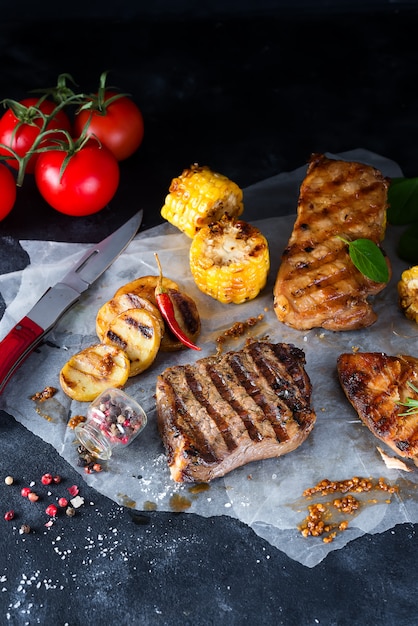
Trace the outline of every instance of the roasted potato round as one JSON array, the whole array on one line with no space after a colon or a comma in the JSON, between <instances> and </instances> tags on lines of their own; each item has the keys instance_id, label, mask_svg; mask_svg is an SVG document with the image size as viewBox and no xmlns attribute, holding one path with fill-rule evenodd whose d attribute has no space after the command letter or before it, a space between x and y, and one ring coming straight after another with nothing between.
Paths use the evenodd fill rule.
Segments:
<instances>
[{"instance_id":1,"label":"roasted potato round","mask_svg":"<svg viewBox=\"0 0 418 626\"><path fill-rule=\"evenodd\" d=\"M68 396L77 401L89 402L95 399L101 392L110 387L122 387L128 379L130 371L130 361L125 351L116 345L95 344L72 356L63 367L60 372L60 383L63 390Z\"/></svg>"},{"instance_id":2,"label":"roasted potato round","mask_svg":"<svg viewBox=\"0 0 418 626\"><path fill-rule=\"evenodd\" d=\"M109 326L116 316L125 311L132 309L144 309L152 313L159 321L162 335L164 333L165 327L163 319L157 307L148 299L142 297L134 293L126 292L115 296L104 304L99 310L96 317L96 333L100 341L103 341Z\"/></svg>"},{"instance_id":3,"label":"roasted potato round","mask_svg":"<svg viewBox=\"0 0 418 626\"><path fill-rule=\"evenodd\" d=\"M160 277L151 275L138 278L124 285L117 290L114 296L115 298L121 294L131 293L148 300L157 307L155 296L155 289ZM164 289L179 289L179 285L170 279L164 277L162 285Z\"/></svg>"},{"instance_id":4,"label":"roasted potato round","mask_svg":"<svg viewBox=\"0 0 418 626\"><path fill-rule=\"evenodd\" d=\"M162 335L160 321L154 314L144 309L129 309L116 316L109 325L103 340L105 344L117 346L125 351L130 361L130 368L129 377L135 376L148 368L152 363L156 357L160 347Z\"/></svg>"}]
</instances>

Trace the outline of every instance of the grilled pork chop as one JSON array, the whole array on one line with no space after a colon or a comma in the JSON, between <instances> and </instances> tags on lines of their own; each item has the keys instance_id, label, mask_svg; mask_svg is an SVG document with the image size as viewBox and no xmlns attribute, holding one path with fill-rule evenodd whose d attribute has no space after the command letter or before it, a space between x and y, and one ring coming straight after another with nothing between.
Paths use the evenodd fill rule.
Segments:
<instances>
[{"instance_id":1,"label":"grilled pork chop","mask_svg":"<svg viewBox=\"0 0 418 626\"><path fill-rule=\"evenodd\" d=\"M305 360L304 353L294 346L282 343L276 344L254 341L240 351L226 353L222 356L199 359L194 365L180 365L167 368L157 379L156 398L159 430L166 450L172 478L178 482L208 482L252 461L280 456L297 448L308 436L314 425L316 416L310 405L311 395L311 383L304 368Z\"/></svg>"},{"instance_id":2,"label":"grilled pork chop","mask_svg":"<svg viewBox=\"0 0 418 626\"><path fill-rule=\"evenodd\" d=\"M418 359L404 355L396 357L374 352L370 353L350 353L340 355L337 361L337 369L341 385L348 399L364 423L377 438L384 442L400 456L418 460L418 413L403 415L409 409L400 403L405 403L408 398L418 400L418 395L410 385L418 386Z\"/></svg>"},{"instance_id":3,"label":"grilled pork chop","mask_svg":"<svg viewBox=\"0 0 418 626\"><path fill-rule=\"evenodd\" d=\"M318 154L312 156L305 178L301 186L298 204L298 213L290 239L283 254L274 289L274 309L279 320L296 329L306 330L317 326L336 331L362 328L373 324L377 317L367 299L369 295L376 294L384 288L385 284L371 281L358 271L350 260L347 245L338 236L350 241L361 238L371 239L378 245L384 237L386 218L388 182L379 171L370 166L359 163L334 160Z\"/></svg>"}]
</instances>

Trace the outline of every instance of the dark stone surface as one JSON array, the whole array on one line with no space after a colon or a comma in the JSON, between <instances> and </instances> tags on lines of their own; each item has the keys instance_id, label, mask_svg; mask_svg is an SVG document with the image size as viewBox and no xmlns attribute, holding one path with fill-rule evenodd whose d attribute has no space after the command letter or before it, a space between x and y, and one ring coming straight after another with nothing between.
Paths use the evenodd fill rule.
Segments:
<instances>
[{"instance_id":1,"label":"dark stone surface","mask_svg":"<svg viewBox=\"0 0 418 626\"><path fill-rule=\"evenodd\" d=\"M145 229L160 222L159 212L171 178L192 162L206 163L244 186L303 164L314 151L339 152L360 146L398 161L406 175L417 176L418 110L417 78L418 68L418 6L410 3L377 10L312 11L270 10L211 16L208 8L204 19L184 14L168 17L149 15L138 18L66 19L3 19L0 25L1 97L23 98L29 89L54 84L58 73L69 72L85 90L93 90L103 69L111 69L110 82L131 93L144 112L146 132L141 150L121 166L121 186L111 206L93 217L74 219L55 213L41 201L30 177L26 178L14 211L0 225L0 272L21 268L27 261L17 241L22 238L99 241L142 206L145 211ZM303 567L255 535L248 527L227 517L204 519L193 515L157 513L136 516L80 482L80 476L50 447L5 414L0 412L0 526L0 623L13 625L54 623L74 626L115 622L126 624L203 625L284 624L289 626L375 624L406 626L416 622L418 607L413 574L417 557L416 525L404 524L381 535L366 536L333 553L314 569ZM61 515L50 529L44 527L48 490L40 484L40 476L46 471L62 475L63 483L50 489L52 495L77 482L86 502L73 519ZM43 499L33 505L20 496L20 488L33 480ZM19 535L19 526L26 521L34 528L30 535ZM4 510L15 508L16 519L5 523ZM11 488L2 481L10 473L18 481Z\"/></svg>"}]
</instances>

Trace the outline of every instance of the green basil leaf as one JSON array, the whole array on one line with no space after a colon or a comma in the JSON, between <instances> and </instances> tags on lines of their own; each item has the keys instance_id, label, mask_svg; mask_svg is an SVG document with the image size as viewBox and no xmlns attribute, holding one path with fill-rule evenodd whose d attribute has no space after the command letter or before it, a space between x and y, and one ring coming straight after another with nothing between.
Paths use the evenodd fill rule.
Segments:
<instances>
[{"instance_id":1,"label":"green basil leaf","mask_svg":"<svg viewBox=\"0 0 418 626\"><path fill-rule=\"evenodd\" d=\"M403 225L418 222L418 178L396 178L392 180L388 190L388 202L389 206L387 212L387 218L390 223L394 225Z\"/></svg>"},{"instance_id":2,"label":"green basil leaf","mask_svg":"<svg viewBox=\"0 0 418 626\"><path fill-rule=\"evenodd\" d=\"M384 256L380 248L374 242L369 239L358 239L347 243L349 247L350 258L357 269L365 276L371 280L378 283L386 283L389 279L389 270Z\"/></svg>"}]
</instances>

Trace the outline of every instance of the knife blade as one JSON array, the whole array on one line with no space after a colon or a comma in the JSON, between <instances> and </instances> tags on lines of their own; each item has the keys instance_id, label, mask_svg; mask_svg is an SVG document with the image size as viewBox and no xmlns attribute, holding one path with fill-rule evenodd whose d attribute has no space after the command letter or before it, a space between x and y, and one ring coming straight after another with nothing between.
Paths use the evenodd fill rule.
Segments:
<instances>
[{"instance_id":1,"label":"knife blade","mask_svg":"<svg viewBox=\"0 0 418 626\"><path fill-rule=\"evenodd\" d=\"M80 259L60 281L46 291L32 308L10 331L0 343L0 395L12 376L28 356L41 342L59 320L79 299L82 293L86 291L106 270L128 245L137 233L142 221L143 211L141 210L101 242L89 248Z\"/></svg>"}]
</instances>

